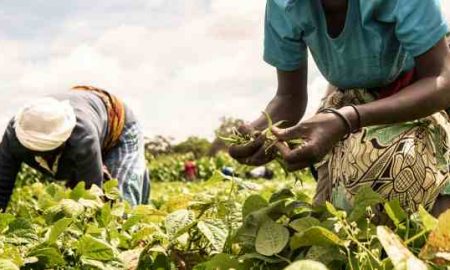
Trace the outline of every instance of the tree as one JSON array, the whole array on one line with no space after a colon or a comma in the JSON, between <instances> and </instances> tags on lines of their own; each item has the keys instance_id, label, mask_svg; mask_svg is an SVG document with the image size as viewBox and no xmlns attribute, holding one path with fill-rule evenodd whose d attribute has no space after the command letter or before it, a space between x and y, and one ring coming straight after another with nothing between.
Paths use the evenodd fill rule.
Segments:
<instances>
[{"instance_id":1,"label":"tree","mask_svg":"<svg viewBox=\"0 0 450 270\"><path fill-rule=\"evenodd\" d=\"M189 137L189 138L173 147L173 151L176 153L180 153L184 154L186 153L190 153L194 154L195 158L199 158L203 156L206 156L211 146L211 143L206 139L193 136Z\"/></svg>"},{"instance_id":2,"label":"tree","mask_svg":"<svg viewBox=\"0 0 450 270\"><path fill-rule=\"evenodd\" d=\"M155 156L172 152L172 148L173 148L172 144L173 138L169 137L165 137L160 135L158 135L153 138L145 138L145 145L146 153Z\"/></svg>"}]
</instances>

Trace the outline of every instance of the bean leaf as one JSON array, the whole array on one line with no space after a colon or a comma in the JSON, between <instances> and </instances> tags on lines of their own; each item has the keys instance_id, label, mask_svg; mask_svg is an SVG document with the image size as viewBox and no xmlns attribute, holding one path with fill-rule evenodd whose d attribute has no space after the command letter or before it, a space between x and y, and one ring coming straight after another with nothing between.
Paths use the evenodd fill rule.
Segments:
<instances>
[{"instance_id":1,"label":"bean leaf","mask_svg":"<svg viewBox=\"0 0 450 270\"><path fill-rule=\"evenodd\" d=\"M282 225L275 222L270 219L263 223L258 231L256 238L255 247L257 252L263 255L267 256L271 256L279 253L282 251L289 241L289 232L287 228Z\"/></svg>"}]
</instances>

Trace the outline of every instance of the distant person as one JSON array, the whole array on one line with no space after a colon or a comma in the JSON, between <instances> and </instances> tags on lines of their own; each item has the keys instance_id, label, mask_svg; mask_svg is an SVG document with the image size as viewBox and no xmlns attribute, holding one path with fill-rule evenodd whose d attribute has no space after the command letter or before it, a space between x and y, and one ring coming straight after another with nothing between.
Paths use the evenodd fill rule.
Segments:
<instances>
[{"instance_id":1,"label":"distant person","mask_svg":"<svg viewBox=\"0 0 450 270\"><path fill-rule=\"evenodd\" d=\"M35 100L24 106L9 123L4 134L0 147L0 209L5 209L12 193L16 178L22 163L26 164L49 176L59 180L66 180L66 186L73 188L81 181L85 181L87 188L94 184L101 187L104 179L112 177L118 179L121 194L131 205L144 204L148 203L150 187L150 183L144 156L144 144L142 130L131 110L116 97L103 90L87 86L78 86L69 91L52 95Z\"/></svg>"},{"instance_id":2,"label":"distant person","mask_svg":"<svg viewBox=\"0 0 450 270\"><path fill-rule=\"evenodd\" d=\"M255 179L262 178L269 180L273 179L274 173L274 172L265 166L261 166L254 168L245 174L248 179L249 178Z\"/></svg>"},{"instance_id":3,"label":"distant person","mask_svg":"<svg viewBox=\"0 0 450 270\"><path fill-rule=\"evenodd\" d=\"M275 122L285 120L284 129L273 128L274 135L283 142L301 138L305 143L301 146L292 148L282 142L275 145L290 172L312 166L318 175L317 192L314 202L320 204L330 201L340 208L351 209L355 194L364 186L368 186L388 200L399 200L401 206L412 213L422 205L436 216L450 208L450 174L448 167L450 160L450 119L445 110L450 107L450 53L445 37L449 29L439 0L267 0L265 16L264 61L276 68L278 83L277 92L265 110ZM320 110L312 116L303 119L308 101L308 70L310 56L314 60L322 74L329 83L328 90L322 101ZM230 154L241 163L258 166L265 164L275 158L274 151L264 151L265 137L261 134L251 144L230 147ZM269 125L263 116L240 128L241 133L258 135Z\"/></svg>"},{"instance_id":4,"label":"distant person","mask_svg":"<svg viewBox=\"0 0 450 270\"><path fill-rule=\"evenodd\" d=\"M197 166L194 160L189 160L185 162L184 167L184 175L187 181L192 181L196 180L197 176Z\"/></svg>"},{"instance_id":5,"label":"distant person","mask_svg":"<svg viewBox=\"0 0 450 270\"><path fill-rule=\"evenodd\" d=\"M226 176L230 176L232 177L237 176L237 175L234 168L232 167L227 166L223 166L221 170L221 173Z\"/></svg>"}]
</instances>

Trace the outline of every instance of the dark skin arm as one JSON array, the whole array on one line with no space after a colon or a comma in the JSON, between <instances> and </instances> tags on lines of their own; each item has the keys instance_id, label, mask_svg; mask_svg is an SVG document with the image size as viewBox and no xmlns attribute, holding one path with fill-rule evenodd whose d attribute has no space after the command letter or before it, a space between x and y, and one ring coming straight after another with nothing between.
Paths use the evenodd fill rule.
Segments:
<instances>
[{"instance_id":1,"label":"dark skin arm","mask_svg":"<svg viewBox=\"0 0 450 270\"><path fill-rule=\"evenodd\" d=\"M407 87L400 92L388 98L357 106L357 108L361 115L361 121L362 127L384 124L393 124L422 118L450 107L450 52L444 37L436 45L423 55L416 57L416 70L419 78L417 82ZM342 120L332 114L318 114L307 120L287 129L280 129L274 128L274 134L282 141L297 138L303 138L306 142L301 148L291 149L280 143L276 145L287 164L288 169L292 171L302 169L322 159L332 148L336 143L344 137L346 130ZM352 107L343 107L339 111L344 115L356 126L357 116Z\"/></svg>"},{"instance_id":2,"label":"dark skin arm","mask_svg":"<svg viewBox=\"0 0 450 270\"><path fill-rule=\"evenodd\" d=\"M295 71L277 71L278 87L276 94L267 106L265 110L271 117L274 123L282 120L286 121L284 127L294 126L302 117L305 111L307 103L307 62L304 66ZM235 145L230 147L229 154L241 163L249 165L259 166L270 162L273 158L269 150L267 154L263 146L265 141L264 136L258 134L267 127L267 122L264 116L260 117L251 123L239 127L240 132L246 134L252 134L257 137L253 142L242 146Z\"/></svg>"}]
</instances>

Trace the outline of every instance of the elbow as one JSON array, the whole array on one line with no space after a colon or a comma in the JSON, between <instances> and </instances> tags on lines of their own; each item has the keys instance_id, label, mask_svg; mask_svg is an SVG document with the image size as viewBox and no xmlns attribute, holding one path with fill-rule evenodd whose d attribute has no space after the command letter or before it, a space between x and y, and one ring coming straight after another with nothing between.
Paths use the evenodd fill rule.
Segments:
<instances>
[{"instance_id":1,"label":"elbow","mask_svg":"<svg viewBox=\"0 0 450 270\"><path fill-rule=\"evenodd\" d=\"M450 68L449 70L439 76L437 81L438 87L442 92L441 101L443 102L442 107L445 109L450 108Z\"/></svg>"},{"instance_id":2,"label":"elbow","mask_svg":"<svg viewBox=\"0 0 450 270\"><path fill-rule=\"evenodd\" d=\"M450 108L450 56L448 56L442 68L440 73L437 78L436 82L437 84L437 88L441 94L440 93L439 98L441 102L444 109Z\"/></svg>"}]
</instances>

